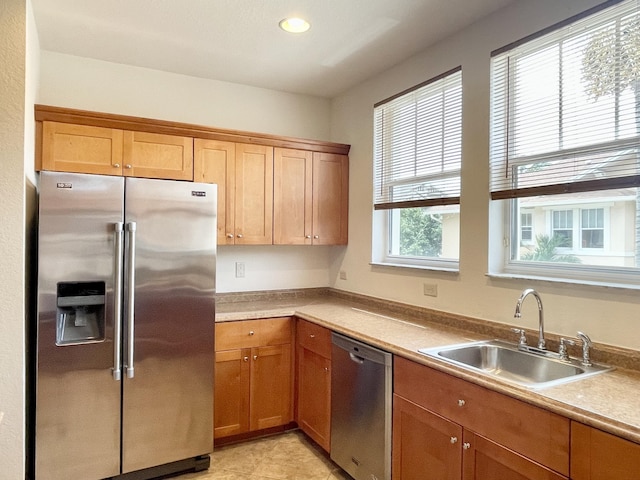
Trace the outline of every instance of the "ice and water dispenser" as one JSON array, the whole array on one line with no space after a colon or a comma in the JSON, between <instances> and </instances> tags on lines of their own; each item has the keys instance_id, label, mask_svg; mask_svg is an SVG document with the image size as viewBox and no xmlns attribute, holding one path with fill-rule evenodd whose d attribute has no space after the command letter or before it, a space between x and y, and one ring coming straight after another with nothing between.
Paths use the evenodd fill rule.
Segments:
<instances>
[{"instance_id":1,"label":"ice and water dispenser","mask_svg":"<svg viewBox=\"0 0 640 480\"><path fill-rule=\"evenodd\" d=\"M105 282L60 282L57 286L56 345L68 345L99 342L105 340Z\"/></svg>"}]
</instances>

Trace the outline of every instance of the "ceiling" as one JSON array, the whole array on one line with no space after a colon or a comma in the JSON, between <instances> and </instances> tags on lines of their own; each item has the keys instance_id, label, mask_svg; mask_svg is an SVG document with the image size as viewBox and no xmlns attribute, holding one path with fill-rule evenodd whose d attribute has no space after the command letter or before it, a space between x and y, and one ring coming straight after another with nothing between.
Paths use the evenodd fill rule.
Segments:
<instances>
[{"instance_id":1,"label":"ceiling","mask_svg":"<svg viewBox=\"0 0 640 480\"><path fill-rule=\"evenodd\" d=\"M45 50L205 78L249 85L282 91L332 98L366 79L387 69L514 0L32 0L41 47ZM292 15L302 16L311 23L311 29L305 34L284 33L278 26L279 20Z\"/></svg>"}]
</instances>

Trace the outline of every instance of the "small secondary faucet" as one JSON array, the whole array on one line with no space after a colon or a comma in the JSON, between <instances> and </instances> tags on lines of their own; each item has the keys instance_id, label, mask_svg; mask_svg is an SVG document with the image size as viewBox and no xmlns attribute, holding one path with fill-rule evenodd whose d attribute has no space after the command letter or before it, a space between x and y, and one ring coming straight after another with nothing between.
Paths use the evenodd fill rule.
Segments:
<instances>
[{"instance_id":1,"label":"small secondary faucet","mask_svg":"<svg viewBox=\"0 0 640 480\"><path fill-rule=\"evenodd\" d=\"M539 331L538 348L542 350L546 350L546 344L544 336L544 318L542 301L538 292L533 289L529 288L524 290L518 300L515 309L514 318L521 318L521 307L523 302L528 295L533 295L536 299L538 305L539 315Z\"/></svg>"}]
</instances>

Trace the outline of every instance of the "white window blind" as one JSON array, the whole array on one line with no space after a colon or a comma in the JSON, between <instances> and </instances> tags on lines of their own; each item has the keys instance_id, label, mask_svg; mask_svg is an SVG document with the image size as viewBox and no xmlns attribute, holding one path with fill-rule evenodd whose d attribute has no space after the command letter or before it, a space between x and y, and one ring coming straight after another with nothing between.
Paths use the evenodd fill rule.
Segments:
<instances>
[{"instance_id":1,"label":"white window blind","mask_svg":"<svg viewBox=\"0 0 640 480\"><path fill-rule=\"evenodd\" d=\"M408 208L438 205L459 204L460 190L462 100L462 71L460 67L379 103L374 106L374 209Z\"/></svg>"},{"instance_id":2,"label":"white window blind","mask_svg":"<svg viewBox=\"0 0 640 480\"><path fill-rule=\"evenodd\" d=\"M640 138L640 13L638 0L608 2L570 20L492 54L491 101L491 182L492 198L497 199L591 191L640 186L639 142Z\"/></svg>"}]
</instances>

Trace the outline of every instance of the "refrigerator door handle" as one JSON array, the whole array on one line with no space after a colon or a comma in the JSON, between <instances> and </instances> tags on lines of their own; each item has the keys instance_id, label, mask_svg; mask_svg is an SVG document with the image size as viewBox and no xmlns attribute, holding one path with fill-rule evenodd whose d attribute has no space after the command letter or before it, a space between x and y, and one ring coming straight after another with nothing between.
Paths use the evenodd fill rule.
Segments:
<instances>
[{"instance_id":1,"label":"refrigerator door handle","mask_svg":"<svg viewBox=\"0 0 640 480\"><path fill-rule=\"evenodd\" d=\"M122 319L122 299L123 293L122 289L123 267L123 232L124 230L122 222L116 222L114 227L115 247L114 300L114 350L113 354L114 358L112 373L115 381L121 381L121 366L122 332L121 333Z\"/></svg>"},{"instance_id":2,"label":"refrigerator door handle","mask_svg":"<svg viewBox=\"0 0 640 480\"><path fill-rule=\"evenodd\" d=\"M128 305L127 320L127 357L126 370L127 378L134 378L134 330L135 320L134 316L135 312L135 252L136 222L130 222L127 224L128 238L128 275L127 296Z\"/></svg>"}]
</instances>

